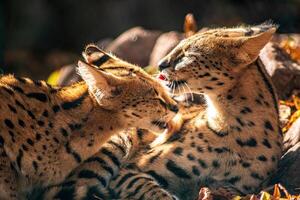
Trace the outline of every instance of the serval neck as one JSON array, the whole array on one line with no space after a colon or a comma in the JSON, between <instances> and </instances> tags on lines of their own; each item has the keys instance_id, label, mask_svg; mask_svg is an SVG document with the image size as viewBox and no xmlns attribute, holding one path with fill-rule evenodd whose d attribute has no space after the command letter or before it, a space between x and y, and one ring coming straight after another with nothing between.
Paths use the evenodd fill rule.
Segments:
<instances>
[{"instance_id":1,"label":"serval neck","mask_svg":"<svg viewBox=\"0 0 300 200\"><path fill-rule=\"evenodd\" d=\"M91 132L91 130L97 130L98 133L104 132L106 136L112 133L120 130L127 125L122 123L121 123L118 116L118 112L108 110L100 106L91 94L89 93L87 85L83 82L79 82L79 83L66 87L57 90L56 97L56 104L52 108L54 112L61 112L56 118L54 122L62 120L68 121L71 131L75 132L80 129L81 130L81 134L87 132Z\"/></svg>"},{"instance_id":2,"label":"serval neck","mask_svg":"<svg viewBox=\"0 0 300 200\"><path fill-rule=\"evenodd\" d=\"M205 94L207 105L207 117L208 127L214 131L218 132L222 135L226 135L230 131L234 129L240 131L239 127L244 126L252 127L252 122L249 124L245 124L248 122L243 122L240 117L249 113L253 112L253 110L259 111L261 113L265 111L267 113L271 109L273 113L276 113L277 108L277 104L276 97L269 81L268 76L262 68L264 66L259 66L258 60L249 65L241 74L231 86L222 92L217 94L209 93L211 94ZM266 94L263 94L262 90L263 91L270 91Z\"/></svg>"}]
</instances>

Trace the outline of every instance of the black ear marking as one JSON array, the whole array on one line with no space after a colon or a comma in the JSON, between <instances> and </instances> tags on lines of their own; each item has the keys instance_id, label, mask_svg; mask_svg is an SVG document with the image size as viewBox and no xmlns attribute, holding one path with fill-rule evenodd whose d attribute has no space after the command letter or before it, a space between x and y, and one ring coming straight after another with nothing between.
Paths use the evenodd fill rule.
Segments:
<instances>
[{"instance_id":1,"label":"black ear marking","mask_svg":"<svg viewBox=\"0 0 300 200\"><path fill-rule=\"evenodd\" d=\"M103 52L99 47L94 44L90 44L86 46L85 51L84 51L87 56L89 56L94 53L97 52Z\"/></svg>"},{"instance_id":2,"label":"black ear marking","mask_svg":"<svg viewBox=\"0 0 300 200\"><path fill-rule=\"evenodd\" d=\"M249 36L253 35L254 31L250 28L246 28L245 36Z\"/></svg>"}]
</instances>

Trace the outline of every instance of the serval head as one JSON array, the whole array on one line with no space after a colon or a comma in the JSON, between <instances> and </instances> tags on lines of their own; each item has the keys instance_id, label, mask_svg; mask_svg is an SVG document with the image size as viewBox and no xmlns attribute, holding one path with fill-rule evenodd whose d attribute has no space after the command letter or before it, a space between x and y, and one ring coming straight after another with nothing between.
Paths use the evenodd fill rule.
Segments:
<instances>
[{"instance_id":1,"label":"serval head","mask_svg":"<svg viewBox=\"0 0 300 200\"><path fill-rule=\"evenodd\" d=\"M88 45L83 53L83 57L85 58L85 62L79 61L77 70L87 84L90 92L94 97L100 107L110 112L116 112L120 113L119 118L129 126L137 127L146 129L150 129L154 131L161 131L165 126L164 121L168 121L177 113L178 109L174 100L170 98L165 89L160 83L145 72L139 67L124 61L111 54L104 51L94 45Z\"/></svg>"},{"instance_id":2,"label":"serval head","mask_svg":"<svg viewBox=\"0 0 300 200\"><path fill-rule=\"evenodd\" d=\"M212 29L204 32L198 33L188 38L183 40L165 57L159 62L159 67L162 72L160 75L160 79L164 80L166 84L174 94L189 92L212 94L217 94L222 90L226 90L226 88L230 88L246 67L257 59L260 51L271 38L277 27L269 23L265 23L257 26L245 27Z\"/></svg>"}]
</instances>

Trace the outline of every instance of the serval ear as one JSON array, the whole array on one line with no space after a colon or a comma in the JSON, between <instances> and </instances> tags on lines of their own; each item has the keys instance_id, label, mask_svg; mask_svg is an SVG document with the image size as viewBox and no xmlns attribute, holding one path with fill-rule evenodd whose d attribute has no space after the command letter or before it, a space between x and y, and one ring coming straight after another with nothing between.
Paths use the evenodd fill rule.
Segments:
<instances>
[{"instance_id":1,"label":"serval ear","mask_svg":"<svg viewBox=\"0 0 300 200\"><path fill-rule=\"evenodd\" d=\"M251 27L249 31L243 36L241 37L242 43L242 44L241 48L245 51L248 56L250 60L250 63L257 59L261 49L268 43L273 35L276 31L278 27L272 24L262 24L262 25Z\"/></svg>"},{"instance_id":2,"label":"serval ear","mask_svg":"<svg viewBox=\"0 0 300 200\"><path fill-rule=\"evenodd\" d=\"M105 72L102 70L97 69L94 67L81 61L79 61L77 70L80 75L82 78L86 83L88 87L90 92L92 93L96 100L99 104L105 106L105 102L107 102L108 101L103 101L103 98L108 99L113 97L117 95L115 90L120 90L120 87L117 86L120 84L120 78L110 73Z\"/></svg>"},{"instance_id":3,"label":"serval ear","mask_svg":"<svg viewBox=\"0 0 300 200\"><path fill-rule=\"evenodd\" d=\"M84 51L83 53L82 51L82 55L87 63L99 67L101 67L103 64L111 62L118 60L118 58L108 53L100 48L94 44L91 44L87 45Z\"/></svg>"}]
</instances>

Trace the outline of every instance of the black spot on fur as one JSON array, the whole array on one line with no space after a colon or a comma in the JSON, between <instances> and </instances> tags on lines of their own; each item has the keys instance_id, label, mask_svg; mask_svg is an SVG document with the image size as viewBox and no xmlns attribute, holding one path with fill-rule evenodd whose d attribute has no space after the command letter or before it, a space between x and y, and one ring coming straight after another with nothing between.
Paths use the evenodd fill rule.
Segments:
<instances>
[{"instance_id":1,"label":"black spot on fur","mask_svg":"<svg viewBox=\"0 0 300 200\"><path fill-rule=\"evenodd\" d=\"M257 173L253 172L250 174L252 178L253 177L255 179L257 179L261 181L264 180L264 179L265 178Z\"/></svg>"},{"instance_id":2,"label":"black spot on fur","mask_svg":"<svg viewBox=\"0 0 300 200\"><path fill-rule=\"evenodd\" d=\"M229 149L225 147L221 147L223 148L214 148L214 150L216 153L220 153L229 152Z\"/></svg>"},{"instance_id":3,"label":"black spot on fur","mask_svg":"<svg viewBox=\"0 0 300 200\"><path fill-rule=\"evenodd\" d=\"M46 110L45 109L42 115L45 117L48 117L49 115L48 111Z\"/></svg>"},{"instance_id":4,"label":"black spot on fur","mask_svg":"<svg viewBox=\"0 0 300 200\"><path fill-rule=\"evenodd\" d=\"M180 178L186 179L190 179L191 177L186 171L177 165L174 161L170 160L169 159L166 163L166 168L172 173L176 176Z\"/></svg>"},{"instance_id":5,"label":"black spot on fur","mask_svg":"<svg viewBox=\"0 0 300 200\"><path fill-rule=\"evenodd\" d=\"M242 162L242 166L245 168L248 168L252 165L250 163L246 162Z\"/></svg>"},{"instance_id":6,"label":"black spot on fur","mask_svg":"<svg viewBox=\"0 0 300 200\"><path fill-rule=\"evenodd\" d=\"M213 160L212 163L213 168L217 169L218 168L220 167L220 163L216 160Z\"/></svg>"},{"instance_id":7,"label":"black spot on fur","mask_svg":"<svg viewBox=\"0 0 300 200\"><path fill-rule=\"evenodd\" d=\"M187 153L187 158L192 161L195 160L195 156L189 153L188 155Z\"/></svg>"},{"instance_id":8,"label":"black spot on fur","mask_svg":"<svg viewBox=\"0 0 300 200\"><path fill-rule=\"evenodd\" d=\"M40 127L44 126L45 122L44 124L44 121L38 120L37 122L39 126L42 126Z\"/></svg>"},{"instance_id":9,"label":"black spot on fur","mask_svg":"<svg viewBox=\"0 0 300 200\"><path fill-rule=\"evenodd\" d=\"M24 93L23 89L17 86L13 86L12 88L16 91L22 94L24 94Z\"/></svg>"},{"instance_id":10,"label":"black spot on fur","mask_svg":"<svg viewBox=\"0 0 300 200\"><path fill-rule=\"evenodd\" d=\"M241 177L239 176L233 176L235 177L231 177L231 178L227 180L230 184L234 185L241 180Z\"/></svg>"},{"instance_id":11,"label":"black spot on fur","mask_svg":"<svg viewBox=\"0 0 300 200\"><path fill-rule=\"evenodd\" d=\"M33 146L34 144L34 142L29 138L26 140L29 145Z\"/></svg>"},{"instance_id":12,"label":"black spot on fur","mask_svg":"<svg viewBox=\"0 0 300 200\"><path fill-rule=\"evenodd\" d=\"M32 165L35 171L39 170L38 169L38 165L36 161L32 161Z\"/></svg>"},{"instance_id":13,"label":"black spot on fur","mask_svg":"<svg viewBox=\"0 0 300 200\"><path fill-rule=\"evenodd\" d=\"M243 127L245 125L243 121L238 117L236 117L236 120L240 125L241 126Z\"/></svg>"},{"instance_id":14,"label":"black spot on fur","mask_svg":"<svg viewBox=\"0 0 300 200\"><path fill-rule=\"evenodd\" d=\"M68 137L68 133L64 128L60 128L60 130L61 134L65 137Z\"/></svg>"},{"instance_id":15,"label":"black spot on fur","mask_svg":"<svg viewBox=\"0 0 300 200\"><path fill-rule=\"evenodd\" d=\"M255 147L257 146L257 142L256 139L251 137L252 138L247 139L249 140L243 141L239 138L236 139L237 144L238 144L242 147L246 146L251 147Z\"/></svg>"},{"instance_id":16,"label":"black spot on fur","mask_svg":"<svg viewBox=\"0 0 300 200\"><path fill-rule=\"evenodd\" d=\"M215 134L220 137L223 137L228 135L228 132L222 131L217 131L213 129L210 125L208 121L207 120L206 126L207 124L207 128Z\"/></svg>"},{"instance_id":17,"label":"black spot on fur","mask_svg":"<svg viewBox=\"0 0 300 200\"><path fill-rule=\"evenodd\" d=\"M23 152L20 148L17 156L16 159L17 167L18 165L19 170L21 170L21 164L23 156Z\"/></svg>"},{"instance_id":18,"label":"black spot on fur","mask_svg":"<svg viewBox=\"0 0 300 200\"><path fill-rule=\"evenodd\" d=\"M4 139L0 134L0 146L2 147L4 144Z\"/></svg>"},{"instance_id":19,"label":"black spot on fur","mask_svg":"<svg viewBox=\"0 0 300 200\"><path fill-rule=\"evenodd\" d=\"M7 119L5 119L4 122L7 127L11 129L14 129L14 125L11 120Z\"/></svg>"},{"instance_id":20,"label":"black spot on fur","mask_svg":"<svg viewBox=\"0 0 300 200\"><path fill-rule=\"evenodd\" d=\"M202 168L206 169L208 167L206 163L204 163L206 162L200 159L198 159L198 162Z\"/></svg>"},{"instance_id":21,"label":"black spot on fur","mask_svg":"<svg viewBox=\"0 0 300 200\"><path fill-rule=\"evenodd\" d=\"M200 174L200 173L199 169L195 166L193 166L192 169L193 174L197 176L201 175Z\"/></svg>"},{"instance_id":22,"label":"black spot on fur","mask_svg":"<svg viewBox=\"0 0 300 200\"><path fill-rule=\"evenodd\" d=\"M14 95L14 91L12 89L2 86L1 88L5 89L3 90L5 91L10 95Z\"/></svg>"},{"instance_id":23,"label":"black spot on fur","mask_svg":"<svg viewBox=\"0 0 300 200\"><path fill-rule=\"evenodd\" d=\"M267 158L263 155L261 155L256 158L259 160L265 162L267 161Z\"/></svg>"},{"instance_id":24,"label":"black spot on fur","mask_svg":"<svg viewBox=\"0 0 300 200\"><path fill-rule=\"evenodd\" d=\"M243 107L243 109L239 112L242 114L252 113L252 110L248 107Z\"/></svg>"},{"instance_id":25,"label":"black spot on fur","mask_svg":"<svg viewBox=\"0 0 300 200\"><path fill-rule=\"evenodd\" d=\"M25 126L26 128L26 126L23 120L19 119L18 122L19 125L24 128Z\"/></svg>"},{"instance_id":26,"label":"black spot on fur","mask_svg":"<svg viewBox=\"0 0 300 200\"><path fill-rule=\"evenodd\" d=\"M14 113L18 113L17 112L16 108L12 106L9 104L8 105L9 109Z\"/></svg>"},{"instance_id":27,"label":"black spot on fur","mask_svg":"<svg viewBox=\"0 0 300 200\"><path fill-rule=\"evenodd\" d=\"M233 99L233 96L231 95L227 95L226 99L227 97L227 100L229 100Z\"/></svg>"},{"instance_id":28,"label":"black spot on fur","mask_svg":"<svg viewBox=\"0 0 300 200\"><path fill-rule=\"evenodd\" d=\"M274 131L274 129L270 121L266 120L264 123L264 127L269 130Z\"/></svg>"},{"instance_id":29,"label":"black spot on fur","mask_svg":"<svg viewBox=\"0 0 300 200\"><path fill-rule=\"evenodd\" d=\"M25 95L29 98L32 98L42 102L47 102L48 101L48 97L43 93L38 93L32 92L34 93L29 93Z\"/></svg>"},{"instance_id":30,"label":"black spot on fur","mask_svg":"<svg viewBox=\"0 0 300 200\"><path fill-rule=\"evenodd\" d=\"M62 109L67 110L73 109L76 108L81 105L81 104L87 95L88 94L87 92L85 93L77 99L76 99L73 101L69 102L65 102L61 104Z\"/></svg>"},{"instance_id":31,"label":"black spot on fur","mask_svg":"<svg viewBox=\"0 0 300 200\"><path fill-rule=\"evenodd\" d=\"M272 147L268 140L266 139L264 139L262 143L262 144L268 148L270 148L271 150Z\"/></svg>"},{"instance_id":32,"label":"black spot on fur","mask_svg":"<svg viewBox=\"0 0 300 200\"><path fill-rule=\"evenodd\" d=\"M56 113L60 110L60 107L58 105L54 105L52 108L53 112Z\"/></svg>"}]
</instances>

